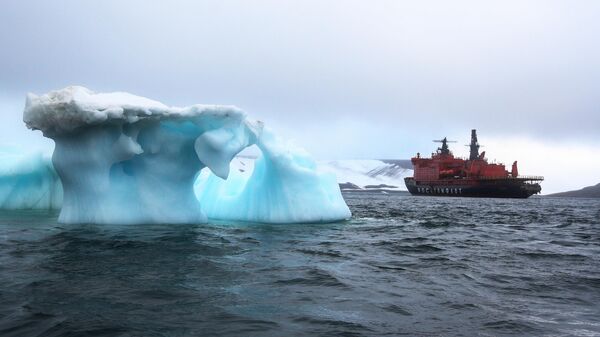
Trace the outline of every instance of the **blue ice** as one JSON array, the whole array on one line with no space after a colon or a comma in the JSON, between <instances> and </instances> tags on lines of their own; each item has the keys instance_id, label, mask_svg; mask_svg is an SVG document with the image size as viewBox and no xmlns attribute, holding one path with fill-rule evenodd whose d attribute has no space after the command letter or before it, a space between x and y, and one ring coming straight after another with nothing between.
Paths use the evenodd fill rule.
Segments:
<instances>
[{"instance_id":1,"label":"blue ice","mask_svg":"<svg viewBox=\"0 0 600 337\"><path fill-rule=\"evenodd\" d=\"M275 136L262 122L249 120L244 112L234 107L198 105L183 108L169 107L159 102L126 93L95 93L83 87L70 87L39 96L29 94L24 113L24 121L29 128L40 130L56 143L49 172L58 175L64 191L59 221L63 223L125 223L201 223L210 218L228 220L274 223L322 222L345 220L351 216L334 176L320 171L315 162L305 151ZM261 153L251 176L241 176L230 168L230 161L243 150L255 144ZM203 179L196 179L204 167L212 173ZM11 205L18 206L20 201L14 200ZM29 203L21 203L22 208L28 208ZM60 204L50 202L52 208Z\"/></svg>"},{"instance_id":2,"label":"blue ice","mask_svg":"<svg viewBox=\"0 0 600 337\"><path fill-rule=\"evenodd\" d=\"M31 153L25 154L21 151L13 148L5 147L0 150L0 209L59 209L62 204L62 187L58 176L52 165L50 157L41 153Z\"/></svg>"}]
</instances>

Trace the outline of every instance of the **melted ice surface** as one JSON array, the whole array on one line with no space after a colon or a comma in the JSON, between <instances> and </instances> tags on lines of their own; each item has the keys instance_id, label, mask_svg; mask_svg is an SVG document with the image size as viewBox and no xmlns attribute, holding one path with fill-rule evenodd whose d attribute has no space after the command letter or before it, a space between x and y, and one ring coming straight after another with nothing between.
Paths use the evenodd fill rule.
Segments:
<instances>
[{"instance_id":1,"label":"melted ice surface","mask_svg":"<svg viewBox=\"0 0 600 337\"><path fill-rule=\"evenodd\" d=\"M181 108L167 106L159 102L126 93L97 94L85 88L75 86L37 96L29 93L24 114L24 121L29 128L41 130L45 136L54 139L56 146L52 158L53 165L62 183L64 195L59 221L69 223L194 223L207 221L204 207L211 218L244 221L278 223L335 221L350 218L350 212L342 197L334 175L318 172L315 161L304 151L281 140L259 122L249 120L244 112L234 107L198 105ZM230 176L230 162L242 149L255 144L263 152L252 175L244 179ZM214 174L207 183L194 189L194 183L199 172L205 166Z\"/></svg>"}]
</instances>

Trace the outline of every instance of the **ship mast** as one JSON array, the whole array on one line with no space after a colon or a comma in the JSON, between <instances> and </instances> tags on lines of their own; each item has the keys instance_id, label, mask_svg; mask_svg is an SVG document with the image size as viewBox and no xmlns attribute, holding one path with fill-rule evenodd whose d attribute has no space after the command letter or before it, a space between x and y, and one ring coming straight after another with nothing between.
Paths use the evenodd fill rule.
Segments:
<instances>
[{"instance_id":1,"label":"ship mast","mask_svg":"<svg viewBox=\"0 0 600 337\"><path fill-rule=\"evenodd\" d=\"M433 140L433 142L437 142L442 143L442 147L437 149L439 154L446 155L452 154L451 153L447 144L448 143L454 143L457 141L447 140L447 138L445 136L443 139L439 140Z\"/></svg>"},{"instance_id":2,"label":"ship mast","mask_svg":"<svg viewBox=\"0 0 600 337\"><path fill-rule=\"evenodd\" d=\"M477 135L476 133L476 129L472 129L471 134L471 142L469 146L470 146L470 153L469 160L474 160L478 158L479 156L479 150L480 146L478 143Z\"/></svg>"}]
</instances>

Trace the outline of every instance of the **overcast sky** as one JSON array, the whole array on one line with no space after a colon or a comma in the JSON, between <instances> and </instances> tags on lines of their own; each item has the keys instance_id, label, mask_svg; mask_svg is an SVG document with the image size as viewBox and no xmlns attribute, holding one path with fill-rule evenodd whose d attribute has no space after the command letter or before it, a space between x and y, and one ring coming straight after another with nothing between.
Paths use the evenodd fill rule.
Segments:
<instances>
[{"instance_id":1,"label":"overcast sky","mask_svg":"<svg viewBox=\"0 0 600 337\"><path fill-rule=\"evenodd\" d=\"M477 128L490 156L495 149L502 160L526 162L528 154L556 149L556 157L546 159L556 171L522 173L557 176L575 161L565 158L574 151L583 151L583 163L592 169L578 185L600 183L600 152L592 143L600 141L600 1L376 1L308 1L222 1L59 1L3 0L0 6L0 141L34 148L46 145L40 134L27 131L20 120L26 92L42 93L76 83L97 91L127 91L177 106L199 103L234 104L307 148L319 158L408 158L416 152L428 153L436 147L430 140L447 136L459 140L455 152L465 154L471 128ZM546 157L531 156L533 168L544 171ZM503 141L518 145L513 159L502 145ZM580 187L564 182L554 188Z\"/></svg>"}]
</instances>

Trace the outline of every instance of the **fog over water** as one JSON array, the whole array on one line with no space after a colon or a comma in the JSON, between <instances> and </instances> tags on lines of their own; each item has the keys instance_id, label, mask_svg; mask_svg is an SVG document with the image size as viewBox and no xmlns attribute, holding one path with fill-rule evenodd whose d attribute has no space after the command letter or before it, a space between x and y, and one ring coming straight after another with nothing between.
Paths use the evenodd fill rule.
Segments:
<instances>
[{"instance_id":1,"label":"fog over water","mask_svg":"<svg viewBox=\"0 0 600 337\"><path fill-rule=\"evenodd\" d=\"M321 158L408 158L417 152L428 153L436 147L430 141L447 135L459 141L454 150L462 156L471 128L477 128L490 157L509 163L518 159L527 174L546 175L549 191L577 188L600 182L600 151L593 145L600 140L600 44L598 40L600 3L595 1L511 1L483 2L321 1L180 1L160 2L134 1L6 1L0 4L0 145L14 144L35 149L52 147L38 134L26 130L20 120L26 92L42 93L76 83L98 91L127 91L178 106L200 103L235 104L294 140ZM585 168L574 180L561 178L573 169L573 159Z\"/></svg>"}]
</instances>

